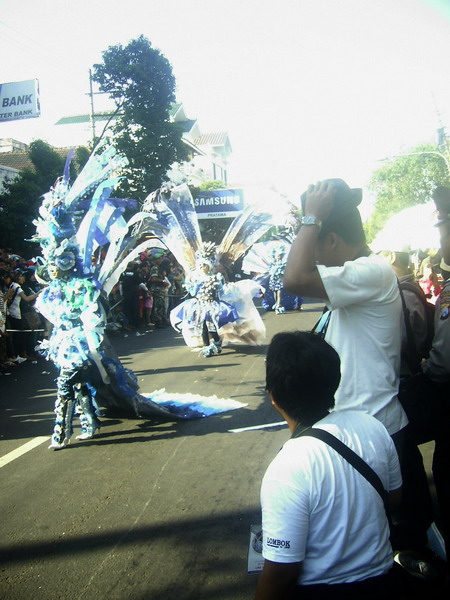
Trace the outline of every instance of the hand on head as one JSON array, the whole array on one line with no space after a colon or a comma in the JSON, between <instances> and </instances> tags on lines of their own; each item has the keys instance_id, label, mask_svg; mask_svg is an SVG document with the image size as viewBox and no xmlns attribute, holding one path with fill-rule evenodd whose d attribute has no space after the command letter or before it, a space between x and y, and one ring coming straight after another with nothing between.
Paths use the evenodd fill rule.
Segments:
<instances>
[{"instance_id":1,"label":"hand on head","mask_svg":"<svg viewBox=\"0 0 450 600\"><path fill-rule=\"evenodd\" d=\"M335 186L333 182L327 181L323 181L309 186L305 196L304 215L313 215L322 221L329 217L333 210L335 202Z\"/></svg>"}]
</instances>

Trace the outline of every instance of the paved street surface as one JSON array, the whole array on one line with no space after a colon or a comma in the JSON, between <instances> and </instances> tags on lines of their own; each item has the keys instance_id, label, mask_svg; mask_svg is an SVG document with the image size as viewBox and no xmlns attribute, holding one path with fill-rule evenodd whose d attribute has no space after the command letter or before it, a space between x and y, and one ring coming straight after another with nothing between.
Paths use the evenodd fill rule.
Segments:
<instances>
[{"instance_id":1,"label":"paved street surface","mask_svg":"<svg viewBox=\"0 0 450 600\"><path fill-rule=\"evenodd\" d=\"M245 408L198 420L162 423L133 418L102 418L102 430L91 440L77 442L78 424L70 446L59 452L47 450L52 429L56 371L48 361L21 365L13 375L0 377L0 559L1 563L0 596L1 600L187 600L247 600L252 598L257 578L247 575L247 552L250 524L260 522L259 501L260 482L267 465L289 435L285 426L233 433L229 430L279 422L281 418L271 407L264 394L264 359L266 347L227 347L220 356L206 359L187 348L179 335L169 328L140 336L120 334L111 339L125 365L136 372L142 393L166 387L167 392L214 394L248 404ZM279 315L264 313L268 342L277 330L310 329L319 316L321 304L310 303L302 311Z\"/></svg>"}]
</instances>

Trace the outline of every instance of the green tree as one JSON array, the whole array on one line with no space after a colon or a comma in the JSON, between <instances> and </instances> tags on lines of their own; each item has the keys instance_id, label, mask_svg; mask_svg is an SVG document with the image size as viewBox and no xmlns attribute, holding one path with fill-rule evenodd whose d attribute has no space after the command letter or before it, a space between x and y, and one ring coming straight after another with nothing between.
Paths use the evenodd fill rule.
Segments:
<instances>
[{"instance_id":1,"label":"green tree","mask_svg":"<svg viewBox=\"0 0 450 600\"><path fill-rule=\"evenodd\" d=\"M405 153L405 155L394 158L373 173L369 187L376 195L376 200L374 210L366 226L366 231L370 242L391 216L402 210L411 206L424 203L430 198L434 188L438 185L450 185L450 174L447 168L446 157L440 151L438 147L430 145L421 145Z\"/></svg>"},{"instance_id":2,"label":"green tree","mask_svg":"<svg viewBox=\"0 0 450 600\"><path fill-rule=\"evenodd\" d=\"M35 227L32 221L37 217L42 195L47 192L55 182L63 173L66 158L44 141L36 140L30 144L28 152L32 167L23 170L16 179L4 185L4 190L0 195L0 220L1 242L2 246L26 256L39 253L39 248L36 243L26 242L35 234ZM76 157L71 166L71 175L74 179L86 160L89 152L80 148L77 152Z\"/></svg>"},{"instance_id":3,"label":"green tree","mask_svg":"<svg viewBox=\"0 0 450 600\"><path fill-rule=\"evenodd\" d=\"M180 125L170 121L170 109L175 100L175 80L170 63L159 50L155 49L146 37L141 36L129 42L127 46L117 45L109 47L103 54L103 63L94 65L93 79L99 83L100 90L109 94L116 106L117 119L112 127L113 136L112 141L117 150L127 157L129 164L120 187L126 195L142 200L147 194L161 186L165 179L169 167L175 162L181 162L187 159L189 153L187 147L181 140L182 132Z\"/></svg>"}]
</instances>

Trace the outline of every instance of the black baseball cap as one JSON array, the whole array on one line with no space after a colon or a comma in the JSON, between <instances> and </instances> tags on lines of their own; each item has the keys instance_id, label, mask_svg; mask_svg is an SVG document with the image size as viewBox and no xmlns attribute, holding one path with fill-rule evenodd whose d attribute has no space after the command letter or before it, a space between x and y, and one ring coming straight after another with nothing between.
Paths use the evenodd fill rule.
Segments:
<instances>
[{"instance_id":1,"label":"black baseball cap","mask_svg":"<svg viewBox=\"0 0 450 600\"><path fill-rule=\"evenodd\" d=\"M344 180L337 178L323 180L323 183L329 183L333 185L334 189L334 196L335 204L332 212L326 221L338 219L340 217L348 211L358 207L362 200L362 188L350 188ZM306 194L306 190L301 196L302 213L305 214Z\"/></svg>"}]
</instances>

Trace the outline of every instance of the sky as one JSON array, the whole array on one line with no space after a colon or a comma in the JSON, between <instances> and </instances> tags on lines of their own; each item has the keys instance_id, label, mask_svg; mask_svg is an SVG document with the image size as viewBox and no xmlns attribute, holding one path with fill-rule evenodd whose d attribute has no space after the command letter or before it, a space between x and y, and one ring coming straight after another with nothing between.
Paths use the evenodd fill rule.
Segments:
<instances>
[{"instance_id":1,"label":"sky","mask_svg":"<svg viewBox=\"0 0 450 600\"><path fill-rule=\"evenodd\" d=\"M170 61L177 83L177 100L183 104L189 118L198 119L202 133L228 131L233 152L229 170L230 184L271 186L288 195L295 203L306 185L328 177L342 177L352 186L366 188L372 172L381 166L383 158L405 152L421 143L435 143L437 127L450 125L450 79L448 69L450 50L450 2L444 0L267 0L76 0L0 0L0 83L37 78L40 82L41 118L0 123L0 137L13 137L24 142L39 138L54 144L71 145L69 129L53 125L60 117L89 112L89 70L110 45L124 44L143 33ZM96 108L101 110L104 99L96 95Z\"/></svg>"}]
</instances>

